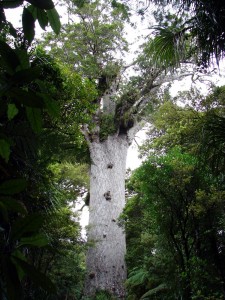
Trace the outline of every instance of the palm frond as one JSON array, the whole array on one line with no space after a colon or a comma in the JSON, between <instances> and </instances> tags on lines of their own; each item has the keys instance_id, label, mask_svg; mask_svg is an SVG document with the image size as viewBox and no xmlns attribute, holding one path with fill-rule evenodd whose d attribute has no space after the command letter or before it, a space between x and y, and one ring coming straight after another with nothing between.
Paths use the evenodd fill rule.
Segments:
<instances>
[{"instance_id":1,"label":"palm frond","mask_svg":"<svg viewBox=\"0 0 225 300\"><path fill-rule=\"evenodd\" d=\"M159 66L163 66L167 68L170 67L174 68L178 66L185 56L185 33L183 29L176 29L161 27L154 27L155 31L154 30L155 38L150 41L146 48L146 53L150 56L152 61L154 65Z\"/></svg>"},{"instance_id":2,"label":"palm frond","mask_svg":"<svg viewBox=\"0 0 225 300\"><path fill-rule=\"evenodd\" d=\"M191 24L190 32L192 36L195 46L194 52L198 57L198 63L202 64L203 66L208 67L212 59L216 58L217 64L224 57L225 49L224 44L225 46L225 2L220 0L203 0L205 1L199 0L152 0L158 5L164 5L171 4L179 11L187 11L191 12L191 17L188 21L189 24Z\"/></svg>"}]
</instances>

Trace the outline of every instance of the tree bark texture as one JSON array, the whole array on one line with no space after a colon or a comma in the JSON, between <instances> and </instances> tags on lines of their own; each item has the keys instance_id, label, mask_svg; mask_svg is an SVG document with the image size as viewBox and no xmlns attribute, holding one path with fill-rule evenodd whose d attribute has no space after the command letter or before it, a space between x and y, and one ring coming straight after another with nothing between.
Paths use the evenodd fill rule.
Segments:
<instances>
[{"instance_id":1,"label":"tree bark texture","mask_svg":"<svg viewBox=\"0 0 225 300\"><path fill-rule=\"evenodd\" d=\"M88 296L94 296L97 291L103 290L108 292L119 298L124 298L125 294L124 282L126 278L125 253L126 251L125 234L122 228L118 226L117 221L125 205L125 184L126 162L127 151L129 146L126 135L118 136L109 136L104 142L91 142L90 147L91 161L90 204L89 208L90 212L89 220L88 239L90 245L87 256L87 274L85 286L85 294Z\"/></svg>"}]
</instances>

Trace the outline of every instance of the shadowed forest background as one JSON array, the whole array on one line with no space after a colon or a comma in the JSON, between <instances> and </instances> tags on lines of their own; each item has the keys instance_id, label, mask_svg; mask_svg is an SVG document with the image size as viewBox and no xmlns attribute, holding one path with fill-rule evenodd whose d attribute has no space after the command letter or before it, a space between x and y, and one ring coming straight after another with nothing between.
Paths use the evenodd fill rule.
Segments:
<instances>
[{"instance_id":1,"label":"shadowed forest background","mask_svg":"<svg viewBox=\"0 0 225 300\"><path fill-rule=\"evenodd\" d=\"M126 235L126 251L127 278L123 284L127 293L122 297L130 300L143 299L225 300L225 123L225 87L212 84L216 72L223 72L223 62L225 35L225 5L220 1L161 0L142 3L135 1L98 1L62 0L56 5L62 5L67 12L67 24L60 23L60 11L51 0L2 0L0 4L0 243L0 298L4 300L34 299L38 300L117 299L117 295L112 288L101 290L96 285L95 296L89 296L84 292L85 282L95 276L86 268L86 255L93 242L82 238L78 212L72 210L78 198L83 197L85 205L89 205L90 177L89 169L93 162L90 145L103 144L111 138L125 137L128 146L138 130L148 123L147 137L139 151L144 163L134 171L127 170L126 183L126 204L118 219L111 219ZM129 67L123 59L131 50L126 38L125 26L136 27L142 21L151 20L149 32ZM192 83L189 90L171 97L170 88L174 81L188 77ZM5 15L5 11L14 12L17 7L23 7L22 16L14 16L22 20L21 28L14 28ZM39 40L35 39L35 26L38 22L43 31L48 29ZM112 196L109 191L103 197L109 202ZM201 93L202 81L208 93ZM111 170L113 165L108 164L107 168Z\"/></svg>"}]
</instances>

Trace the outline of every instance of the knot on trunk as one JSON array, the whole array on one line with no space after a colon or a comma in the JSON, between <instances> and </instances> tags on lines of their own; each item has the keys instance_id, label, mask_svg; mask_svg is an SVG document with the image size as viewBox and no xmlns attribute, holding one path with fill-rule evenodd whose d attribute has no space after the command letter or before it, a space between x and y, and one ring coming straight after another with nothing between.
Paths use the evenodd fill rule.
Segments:
<instances>
[{"instance_id":1,"label":"knot on trunk","mask_svg":"<svg viewBox=\"0 0 225 300\"><path fill-rule=\"evenodd\" d=\"M108 169L112 169L113 168L113 164L111 163L110 162L107 166Z\"/></svg>"},{"instance_id":2,"label":"knot on trunk","mask_svg":"<svg viewBox=\"0 0 225 300\"><path fill-rule=\"evenodd\" d=\"M95 273L93 272L89 274L89 278L92 279L95 277Z\"/></svg>"},{"instance_id":3,"label":"knot on trunk","mask_svg":"<svg viewBox=\"0 0 225 300\"><path fill-rule=\"evenodd\" d=\"M107 201L110 201L112 197L111 198L111 194L110 191L108 191L104 193L104 196Z\"/></svg>"}]
</instances>

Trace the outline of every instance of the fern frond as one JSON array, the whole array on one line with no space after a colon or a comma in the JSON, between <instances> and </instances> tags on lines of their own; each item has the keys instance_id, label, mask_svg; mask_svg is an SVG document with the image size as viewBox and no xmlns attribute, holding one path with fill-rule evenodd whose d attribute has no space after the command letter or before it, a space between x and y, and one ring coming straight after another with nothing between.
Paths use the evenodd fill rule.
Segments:
<instances>
[{"instance_id":1,"label":"fern frond","mask_svg":"<svg viewBox=\"0 0 225 300\"><path fill-rule=\"evenodd\" d=\"M128 286L135 286L143 284L148 278L148 273L147 271L142 269L137 269L139 270L136 270L130 273L130 277L127 279L126 284Z\"/></svg>"},{"instance_id":2,"label":"fern frond","mask_svg":"<svg viewBox=\"0 0 225 300\"><path fill-rule=\"evenodd\" d=\"M159 293L163 292L167 290L167 288L166 284L161 284L155 288L152 289L145 293L140 299L144 300L145 299L149 299L149 297L154 296Z\"/></svg>"}]
</instances>

